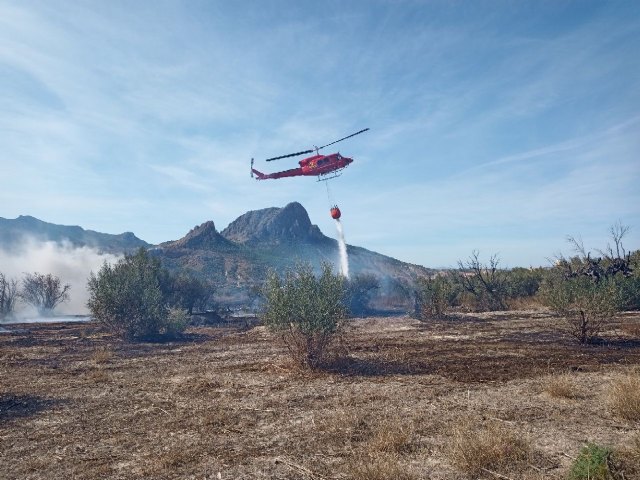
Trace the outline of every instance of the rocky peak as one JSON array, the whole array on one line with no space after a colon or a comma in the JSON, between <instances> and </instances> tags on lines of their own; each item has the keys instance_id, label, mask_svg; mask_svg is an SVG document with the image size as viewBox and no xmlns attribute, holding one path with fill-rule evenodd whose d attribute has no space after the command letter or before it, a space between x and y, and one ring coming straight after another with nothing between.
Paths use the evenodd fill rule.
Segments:
<instances>
[{"instance_id":1,"label":"rocky peak","mask_svg":"<svg viewBox=\"0 0 640 480\"><path fill-rule=\"evenodd\" d=\"M233 242L250 245L276 245L292 243L310 243L326 239L316 225L312 225L307 212L299 202L291 202L283 208L273 208L251 211L239 217L220 233L223 237Z\"/></svg>"},{"instance_id":2,"label":"rocky peak","mask_svg":"<svg viewBox=\"0 0 640 480\"><path fill-rule=\"evenodd\" d=\"M177 248L183 248L197 250L204 250L230 246L229 242L217 232L213 221L208 221L191 229L183 238L173 242L169 242L162 246L169 246Z\"/></svg>"}]
</instances>

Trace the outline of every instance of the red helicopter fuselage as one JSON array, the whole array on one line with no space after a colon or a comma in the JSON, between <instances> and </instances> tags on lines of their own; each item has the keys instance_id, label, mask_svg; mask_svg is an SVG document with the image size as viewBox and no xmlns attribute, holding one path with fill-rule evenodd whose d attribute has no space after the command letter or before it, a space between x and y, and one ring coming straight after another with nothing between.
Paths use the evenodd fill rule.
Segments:
<instances>
[{"instance_id":1,"label":"red helicopter fuselage","mask_svg":"<svg viewBox=\"0 0 640 480\"><path fill-rule=\"evenodd\" d=\"M338 153L327 155L315 155L299 161L300 167L283 171L266 174L258 171L253 168L251 169L252 173L256 175L257 180L276 179L285 177L306 176L323 176L343 169L353 162L353 158L344 157Z\"/></svg>"}]
</instances>

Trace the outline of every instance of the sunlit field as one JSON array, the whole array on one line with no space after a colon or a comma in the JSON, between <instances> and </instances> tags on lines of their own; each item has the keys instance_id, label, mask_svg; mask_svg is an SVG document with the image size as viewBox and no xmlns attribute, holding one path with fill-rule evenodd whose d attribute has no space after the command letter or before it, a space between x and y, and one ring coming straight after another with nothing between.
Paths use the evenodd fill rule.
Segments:
<instances>
[{"instance_id":1,"label":"sunlit field","mask_svg":"<svg viewBox=\"0 0 640 480\"><path fill-rule=\"evenodd\" d=\"M126 343L90 324L14 325L0 337L1 384L0 389L0 478L162 479L251 479L421 479L502 478L535 479L564 478L588 441L612 449L611 469L625 479L638 478L640 412L636 387L640 374L640 343L630 333L640 325L640 313L620 314L603 335L606 341L584 347L555 329L558 320L543 311L462 314L446 320L421 323L405 316L352 319L326 366L315 372L303 372L295 368L277 337L250 318L212 326L189 328L183 340L166 343Z\"/></svg>"}]
</instances>

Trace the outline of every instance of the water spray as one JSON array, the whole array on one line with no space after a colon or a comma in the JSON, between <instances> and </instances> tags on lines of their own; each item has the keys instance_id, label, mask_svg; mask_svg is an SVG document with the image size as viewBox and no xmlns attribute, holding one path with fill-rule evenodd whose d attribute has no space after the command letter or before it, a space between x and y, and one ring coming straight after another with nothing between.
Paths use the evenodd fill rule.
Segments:
<instances>
[{"instance_id":1,"label":"water spray","mask_svg":"<svg viewBox=\"0 0 640 480\"><path fill-rule=\"evenodd\" d=\"M335 219L337 228L338 236L338 241L340 257L340 262L341 272L343 276L347 279L349 278L349 267L347 247L344 236L343 226L339 218Z\"/></svg>"},{"instance_id":2,"label":"water spray","mask_svg":"<svg viewBox=\"0 0 640 480\"><path fill-rule=\"evenodd\" d=\"M333 205L330 209L330 215L335 220L338 234L338 242L340 258L340 272L347 280L349 277L349 267L347 247L344 235L344 232L342 224L340 220L341 216L341 212L339 208L332 200L332 196L329 187L329 182L325 182L328 200Z\"/></svg>"}]
</instances>

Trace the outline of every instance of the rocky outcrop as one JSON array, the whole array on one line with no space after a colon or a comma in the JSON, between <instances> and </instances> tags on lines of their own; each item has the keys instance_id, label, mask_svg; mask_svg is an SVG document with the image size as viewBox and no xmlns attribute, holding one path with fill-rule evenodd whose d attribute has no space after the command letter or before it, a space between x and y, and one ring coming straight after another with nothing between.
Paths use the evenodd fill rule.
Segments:
<instances>
[{"instance_id":1,"label":"rocky outcrop","mask_svg":"<svg viewBox=\"0 0 640 480\"><path fill-rule=\"evenodd\" d=\"M249 246L265 248L276 245L325 243L331 240L324 236L316 225L312 225L307 212L299 202L293 202L282 208L269 208L247 212L239 217L221 232L222 236L233 242Z\"/></svg>"},{"instance_id":2,"label":"rocky outcrop","mask_svg":"<svg viewBox=\"0 0 640 480\"><path fill-rule=\"evenodd\" d=\"M237 249L236 245L222 236L216 229L213 221L208 221L195 227L191 230L182 238L176 241L166 242L159 245L160 248L177 249L202 250L221 250L228 251Z\"/></svg>"}]
</instances>

